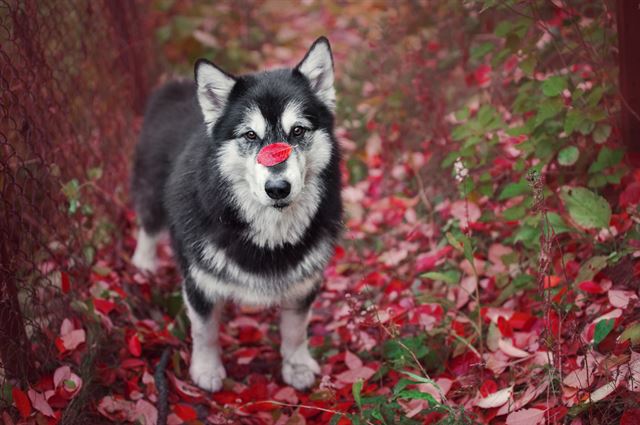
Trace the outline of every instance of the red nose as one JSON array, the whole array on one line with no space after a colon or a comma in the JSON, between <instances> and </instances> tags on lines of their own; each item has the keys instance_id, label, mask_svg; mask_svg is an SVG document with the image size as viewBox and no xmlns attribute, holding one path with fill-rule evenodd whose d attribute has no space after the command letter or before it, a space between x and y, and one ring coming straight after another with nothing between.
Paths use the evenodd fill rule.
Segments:
<instances>
[{"instance_id":1,"label":"red nose","mask_svg":"<svg viewBox=\"0 0 640 425\"><path fill-rule=\"evenodd\" d=\"M283 162L289 157L292 151L291 145L281 142L278 142L264 146L257 155L257 162L262 165L267 166L273 166Z\"/></svg>"}]
</instances>

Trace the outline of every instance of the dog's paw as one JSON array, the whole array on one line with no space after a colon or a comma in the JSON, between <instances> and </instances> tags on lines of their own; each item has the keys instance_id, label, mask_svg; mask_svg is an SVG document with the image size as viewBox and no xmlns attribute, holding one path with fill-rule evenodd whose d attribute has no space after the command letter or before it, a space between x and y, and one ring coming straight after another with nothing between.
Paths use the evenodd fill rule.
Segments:
<instances>
[{"instance_id":1,"label":"dog's paw","mask_svg":"<svg viewBox=\"0 0 640 425\"><path fill-rule=\"evenodd\" d=\"M136 250L132 258L132 264L142 271L152 273L156 271L157 267L155 256L149 254L140 249L136 249Z\"/></svg>"},{"instance_id":2,"label":"dog's paw","mask_svg":"<svg viewBox=\"0 0 640 425\"><path fill-rule=\"evenodd\" d=\"M282 370L283 380L288 384L299 390L303 390L312 386L315 381L315 375L320 374L320 368L318 364L311 356L306 348L304 351L296 352L291 358L284 360Z\"/></svg>"},{"instance_id":3,"label":"dog's paw","mask_svg":"<svg viewBox=\"0 0 640 425\"><path fill-rule=\"evenodd\" d=\"M222 388L223 381L226 377L226 372L223 366L217 362L213 361L205 362L193 362L193 359L190 369L190 375L193 381L198 387L211 392L216 392Z\"/></svg>"}]
</instances>

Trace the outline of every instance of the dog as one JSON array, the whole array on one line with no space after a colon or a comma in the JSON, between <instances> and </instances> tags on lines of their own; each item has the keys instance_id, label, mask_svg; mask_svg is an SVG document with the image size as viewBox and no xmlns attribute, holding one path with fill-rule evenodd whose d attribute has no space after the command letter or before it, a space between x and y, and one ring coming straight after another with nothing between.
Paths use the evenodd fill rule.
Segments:
<instances>
[{"instance_id":1,"label":"dog","mask_svg":"<svg viewBox=\"0 0 640 425\"><path fill-rule=\"evenodd\" d=\"M157 237L164 229L169 231L173 251L183 278L182 292L191 326L192 347L190 377L199 387L214 392L220 389L226 374L222 361L218 335L222 309L226 301L249 305L281 307L280 330L281 335L282 377L285 383L301 390L311 387L321 369L308 350L307 329L311 306L321 287L323 272L333 253L342 228L340 153L334 130L335 99L333 57L329 41L323 37L316 40L296 67L238 76L231 75L203 58L195 63L195 82L171 82L158 89L149 100L135 154L132 179L132 196L140 227L132 263L141 270L154 271ZM258 159L265 148L275 144L286 149L287 159L265 164Z\"/></svg>"}]
</instances>

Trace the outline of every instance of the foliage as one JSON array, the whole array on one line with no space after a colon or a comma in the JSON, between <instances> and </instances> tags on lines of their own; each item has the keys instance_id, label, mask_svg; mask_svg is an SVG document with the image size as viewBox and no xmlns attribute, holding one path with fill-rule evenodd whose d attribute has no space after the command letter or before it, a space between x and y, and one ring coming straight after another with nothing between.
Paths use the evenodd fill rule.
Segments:
<instances>
[{"instance_id":1,"label":"foliage","mask_svg":"<svg viewBox=\"0 0 640 425\"><path fill-rule=\"evenodd\" d=\"M635 260L640 244L640 173L627 167L615 117L620 107L616 90L615 31L608 3L531 1L401 2L391 10L373 1L307 3L284 10L277 2L257 2L250 7L158 0L156 39L172 69L187 73L197 56L209 57L231 73L297 62L314 37L326 32L332 42L338 77L338 134L345 152L344 189L346 236L326 274L325 290L316 303L309 345L323 366L319 384L306 394L283 385L279 377L277 338L272 311L260 312L234 306L221 332L228 375L222 391L211 396L188 384L188 327L168 247L162 247L163 268L151 279L122 264L118 250L100 250L86 295L76 303L78 316L57 333L62 362L76 369L89 325L106 327L111 334L98 380L105 393L95 406L108 419L153 422L156 396L153 369L165 345L174 350L168 371L172 423L204 422L376 424L415 423L616 423L632 417L638 402L640 324L637 319L640 270ZM71 215L82 211L82 185L76 181L65 187ZM134 217L127 211L126 252L133 249ZM33 416L20 393L16 405L22 416ZM60 382L52 389L74 393L74 388ZM47 415L31 401L37 415Z\"/></svg>"}]
</instances>

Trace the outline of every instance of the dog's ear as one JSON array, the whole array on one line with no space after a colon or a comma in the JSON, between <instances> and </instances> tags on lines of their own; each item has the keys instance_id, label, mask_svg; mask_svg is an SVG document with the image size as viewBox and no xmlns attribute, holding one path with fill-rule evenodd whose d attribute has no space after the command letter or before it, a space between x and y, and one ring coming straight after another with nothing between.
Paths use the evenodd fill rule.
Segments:
<instances>
[{"instance_id":1,"label":"dog's ear","mask_svg":"<svg viewBox=\"0 0 640 425\"><path fill-rule=\"evenodd\" d=\"M236 82L235 77L226 73L212 63L204 59L199 59L195 65L195 78L197 85L197 97L208 129L210 130L222 113L226 104L229 95Z\"/></svg>"},{"instance_id":2,"label":"dog's ear","mask_svg":"<svg viewBox=\"0 0 640 425\"><path fill-rule=\"evenodd\" d=\"M304 75L309 81L313 90L323 103L332 111L335 109L335 97L334 80L333 61L331 49L328 39L324 37L319 37L313 44L301 62L297 65L295 69Z\"/></svg>"}]
</instances>

